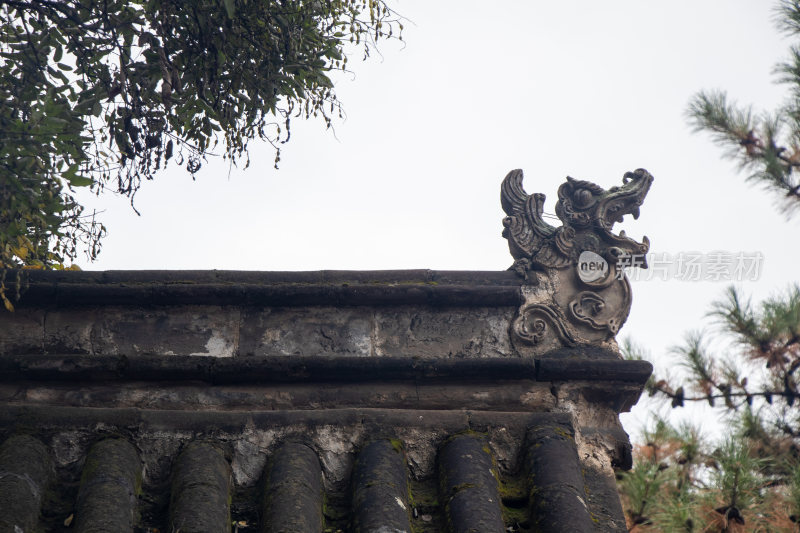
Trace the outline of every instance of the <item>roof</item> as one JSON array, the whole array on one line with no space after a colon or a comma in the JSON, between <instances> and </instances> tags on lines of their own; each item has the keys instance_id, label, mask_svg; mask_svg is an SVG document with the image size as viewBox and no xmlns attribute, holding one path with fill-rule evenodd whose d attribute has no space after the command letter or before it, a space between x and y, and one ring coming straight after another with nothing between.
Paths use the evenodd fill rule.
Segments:
<instances>
[{"instance_id":1,"label":"roof","mask_svg":"<svg viewBox=\"0 0 800 533\"><path fill-rule=\"evenodd\" d=\"M614 468L630 467L630 445L616 415L634 404L651 370L649 363L620 360L617 354L598 347L563 348L532 359L515 353L506 333L520 301L518 279L510 272L391 272L246 273L214 272L31 273L15 314L0 317L0 517L0 531L39 531L384 531L625 531L614 481Z\"/></svg>"},{"instance_id":2,"label":"roof","mask_svg":"<svg viewBox=\"0 0 800 533\"><path fill-rule=\"evenodd\" d=\"M0 449L0 466L3 472L0 495L4 510L0 520L3 530L35 531L42 508L42 524L47 531L67 530L65 521L81 531L227 531L233 522L242 530L290 531L303 532L348 530L359 531L444 531L449 523L455 531L530 531L536 521L541 531L595 531L593 513L610 503L597 496L614 496L613 487L584 479L576 450L572 428L564 416L549 415L529 418L519 471L501 475L486 433L467 429L444 438L437 448L435 477L418 481L410 474L404 441L394 438L367 438L355 453L346 492L325 488L322 464L311 435L297 434L278 443L266 462L258 484L251 488L236 486L230 462L234 444L226 438L201 437L186 441L175 454L155 458L138 447L130 435L109 433L112 423L87 442L86 454L75 468L54 469L56 451L39 439L21 433L8 438ZM168 463L165 479L152 479L143 485L143 474L162 468L152 460Z\"/></svg>"}]
</instances>

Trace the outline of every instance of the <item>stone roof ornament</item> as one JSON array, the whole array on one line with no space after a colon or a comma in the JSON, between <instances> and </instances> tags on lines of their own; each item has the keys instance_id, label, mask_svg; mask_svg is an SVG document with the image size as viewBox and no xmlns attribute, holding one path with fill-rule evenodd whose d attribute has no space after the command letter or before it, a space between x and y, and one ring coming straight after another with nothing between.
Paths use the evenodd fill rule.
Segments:
<instances>
[{"instance_id":1,"label":"stone roof ornament","mask_svg":"<svg viewBox=\"0 0 800 533\"><path fill-rule=\"evenodd\" d=\"M654 177L642 168L623 174L623 185L605 189L591 182L568 178L559 188L555 212L563 225L555 228L543 220L545 194L527 194L522 186L523 170L512 170L504 179L501 188L501 205L508 216L503 219L503 235L508 241L510 251L515 260L511 268L527 280L522 289L524 301L511 325L511 336L516 348L524 355L538 355L555 348L585 344L595 344L618 351L614 337L627 318L631 304L631 286L623 271L624 266L639 266L647 269L645 258L650 244L646 236L639 242L626 236L624 231L612 233L613 224L623 221L625 215L639 216L640 209Z\"/></svg>"}]
</instances>

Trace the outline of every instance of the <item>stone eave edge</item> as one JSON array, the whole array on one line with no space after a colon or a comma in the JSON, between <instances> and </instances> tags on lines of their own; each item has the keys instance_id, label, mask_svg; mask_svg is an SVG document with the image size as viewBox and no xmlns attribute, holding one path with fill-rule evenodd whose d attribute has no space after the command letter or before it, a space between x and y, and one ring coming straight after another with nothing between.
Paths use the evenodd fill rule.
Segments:
<instances>
[{"instance_id":1,"label":"stone eave edge","mask_svg":"<svg viewBox=\"0 0 800 533\"><path fill-rule=\"evenodd\" d=\"M8 270L5 277L9 295L13 294L18 273L21 284L21 296L17 308L65 308L98 305L148 305L152 306L205 305L299 306L308 305L372 305L381 306L419 304L454 306L519 306L522 300L520 292L522 280L517 274L507 271L448 271L424 270L269 272L247 271L138 270L134 271L20 271Z\"/></svg>"},{"instance_id":2,"label":"stone eave edge","mask_svg":"<svg viewBox=\"0 0 800 533\"><path fill-rule=\"evenodd\" d=\"M426 381L460 381L526 380L554 382L614 382L642 388L653 370L650 362L613 359L614 353L595 347L585 347L584 351L591 357L567 358L560 349L540 358L421 359L395 357L301 356L261 356L226 358L174 355L170 356L80 355L36 354L0 356L0 382L31 381L86 382L159 381L181 382L198 381L212 384L331 383L389 382L405 380Z\"/></svg>"}]
</instances>

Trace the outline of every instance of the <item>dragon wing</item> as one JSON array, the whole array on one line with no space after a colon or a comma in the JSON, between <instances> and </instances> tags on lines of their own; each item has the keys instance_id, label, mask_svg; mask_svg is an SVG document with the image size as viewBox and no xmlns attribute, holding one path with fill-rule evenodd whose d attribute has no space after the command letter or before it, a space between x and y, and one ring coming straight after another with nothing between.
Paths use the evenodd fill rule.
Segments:
<instances>
[{"instance_id":1,"label":"dragon wing","mask_svg":"<svg viewBox=\"0 0 800 533\"><path fill-rule=\"evenodd\" d=\"M530 197L522 187L523 173L522 169L516 169L509 172L501 184L501 204L505 213L510 216L516 216L522 212L527 201Z\"/></svg>"},{"instance_id":2,"label":"dragon wing","mask_svg":"<svg viewBox=\"0 0 800 533\"><path fill-rule=\"evenodd\" d=\"M508 239L511 252L515 259L532 258L537 254L540 248L553 239L557 229L543 221L542 217L545 194L538 193L531 195L527 194L522 186L523 174L522 170L516 169L508 173L501 185L501 204L507 216L503 223L505 227L504 236Z\"/></svg>"}]
</instances>

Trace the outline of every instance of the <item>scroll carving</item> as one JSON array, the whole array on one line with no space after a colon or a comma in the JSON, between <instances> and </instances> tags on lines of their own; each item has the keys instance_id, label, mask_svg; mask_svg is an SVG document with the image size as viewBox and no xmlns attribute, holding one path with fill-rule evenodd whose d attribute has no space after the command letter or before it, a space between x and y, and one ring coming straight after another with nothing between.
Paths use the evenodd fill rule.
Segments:
<instances>
[{"instance_id":1,"label":"scroll carving","mask_svg":"<svg viewBox=\"0 0 800 533\"><path fill-rule=\"evenodd\" d=\"M542 344L547 337L560 341L563 345L572 346L577 343L574 334L568 327L562 316L550 306L539 304L530 304L521 308L512 325L512 329L517 337L528 343L535 345Z\"/></svg>"}]
</instances>

